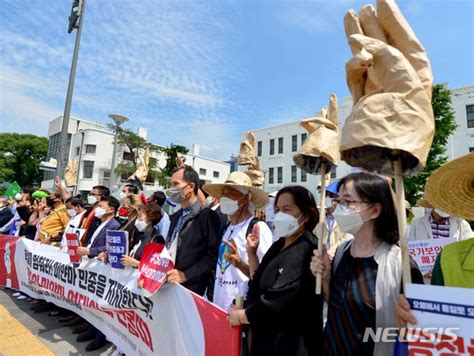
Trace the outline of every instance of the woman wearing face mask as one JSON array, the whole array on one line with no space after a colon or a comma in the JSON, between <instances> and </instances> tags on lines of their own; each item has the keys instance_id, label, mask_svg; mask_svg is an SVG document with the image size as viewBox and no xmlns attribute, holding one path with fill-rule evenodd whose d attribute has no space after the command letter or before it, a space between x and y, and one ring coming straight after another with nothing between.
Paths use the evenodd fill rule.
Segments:
<instances>
[{"instance_id":1,"label":"woman wearing face mask","mask_svg":"<svg viewBox=\"0 0 474 356\"><path fill-rule=\"evenodd\" d=\"M232 325L249 324L251 332L251 342L250 351L252 355L321 355L322 333L322 297L315 295L315 280L308 268L313 249L317 247L317 238L311 233L318 221L318 213L313 196L306 188L299 186L289 186L280 190L275 198L274 235L280 239L270 247L253 275L258 263L256 252L259 242L258 231L254 231L248 238L247 248L249 256L251 278L245 309L232 308L228 319Z\"/></svg>"},{"instance_id":2,"label":"woman wearing face mask","mask_svg":"<svg viewBox=\"0 0 474 356\"><path fill-rule=\"evenodd\" d=\"M164 238L153 230L153 226L162 218L161 211L147 206L141 206L138 211L137 217L134 222L134 226L136 230L135 244L130 245L130 251L128 255L123 255L120 262L125 266L128 267L138 268L143 251L148 243L153 242L164 244ZM108 260L107 252L103 252L99 254L98 259L104 262Z\"/></svg>"},{"instance_id":3,"label":"woman wearing face mask","mask_svg":"<svg viewBox=\"0 0 474 356\"><path fill-rule=\"evenodd\" d=\"M316 249L310 267L315 276L319 273L323 273L323 293L328 304L328 317L325 329L323 349L326 355L393 355L394 344L387 342L373 342L371 338L364 342L364 334L368 328L375 332L378 327L395 327L395 309L398 296L401 290L401 277L402 263L400 249L397 245L399 237L396 212L391 189L386 180L375 175L366 173L354 173L343 178L338 184L339 201L333 215L341 230L354 235L354 239L345 240L337 249L331 264L325 253L323 257ZM423 278L415 266L412 270L413 283L423 283Z\"/></svg>"}]
</instances>

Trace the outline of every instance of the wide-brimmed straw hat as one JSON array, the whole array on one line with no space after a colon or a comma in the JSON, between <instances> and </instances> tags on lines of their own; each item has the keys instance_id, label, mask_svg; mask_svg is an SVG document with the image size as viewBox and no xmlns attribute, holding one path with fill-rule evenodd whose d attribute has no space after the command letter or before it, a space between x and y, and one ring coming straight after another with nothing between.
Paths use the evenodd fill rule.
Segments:
<instances>
[{"instance_id":1,"label":"wide-brimmed straw hat","mask_svg":"<svg viewBox=\"0 0 474 356\"><path fill-rule=\"evenodd\" d=\"M426 197L421 197L423 198L418 199L416 203L416 206L426 208L433 209L434 207L428 200Z\"/></svg>"},{"instance_id":2,"label":"wide-brimmed straw hat","mask_svg":"<svg viewBox=\"0 0 474 356\"><path fill-rule=\"evenodd\" d=\"M427 197L434 206L454 216L470 220L474 220L474 153L469 153L446 164L438 169L431 175L426 184L425 191Z\"/></svg>"},{"instance_id":3,"label":"wide-brimmed straw hat","mask_svg":"<svg viewBox=\"0 0 474 356\"><path fill-rule=\"evenodd\" d=\"M269 199L266 193L261 189L252 186L252 182L249 176L243 172L236 171L229 174L226 180L223 184L205 184L202 188L205 192L214 197L220 199L222 195L223 189L226 187L231 187L236 188L240 191L243 189L251 193L251 197L250 201L254 203L256 209L261 208L268 204Z\"/></svg>"}]
</instances>

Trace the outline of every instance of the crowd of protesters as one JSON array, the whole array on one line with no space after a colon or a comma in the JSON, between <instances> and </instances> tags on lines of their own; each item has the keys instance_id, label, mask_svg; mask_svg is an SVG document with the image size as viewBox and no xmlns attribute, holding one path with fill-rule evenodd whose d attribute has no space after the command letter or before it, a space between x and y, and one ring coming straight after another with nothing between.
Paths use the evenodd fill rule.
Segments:
<instances>
[{"instance_id":1,"label":"crowd of protesters","mask_svg":"<svg viewBox=\"0 0 474 356\"><path fill-rule=\"evenodd\" d=\"M166 246L174 263L174 269L167 273L167 282L180 284L192 291L207 298L229 313L230 325L243 325L244 334L243 354L262 355L392 355L394 345L390 343L363 342L365 328L392 327L412 319L405 299L398 300L402 290L401 267L402 263L394 195L389 179L363 172L351 174L329 186L326 192L326 218L322 228L316 229L319 221L318 207L311 192L302 186L286 186L272 197L272 216L264 213L269 201L269 195L256 186L244 172L232 172L223 184L208 184L201 187L198 174L190 167L182 165L175 169L167 192L158 191L146 197L134 182L127 183L120 190L117 200L105 186L94 186L85 200L78 196L69 196L57 177L54 191L25 189L13 198L0 197L0 231L57 247L67 253L65 231L81 230L78 255L107 263L106 238L107 230L125 230L129 237L129 253L122 256L121 263L128 268L138 268L144 248L148 243L155 242ZM41 300L35 300L19 292L13 296L28 300L34 313L48 312L66 326L72 326L78 342L89 342L85 350L92 351L109 344L104 334L79 316ZM424 239L454 236L461 240L473 236L467 222L435 208L429 216L414 221L409 235L411 239ZM412 260L411 271L413 283L424 283L424 278ZM317 250L318 238L313 231L320 231L328 237L322 252ZM315 277L322 274L322 295L315 295ZM244 305L235 303L243 297ZM327 317L322 308L327 303ZM166 209L176 211L168 216Z\"/></svg>"}]
</instances>

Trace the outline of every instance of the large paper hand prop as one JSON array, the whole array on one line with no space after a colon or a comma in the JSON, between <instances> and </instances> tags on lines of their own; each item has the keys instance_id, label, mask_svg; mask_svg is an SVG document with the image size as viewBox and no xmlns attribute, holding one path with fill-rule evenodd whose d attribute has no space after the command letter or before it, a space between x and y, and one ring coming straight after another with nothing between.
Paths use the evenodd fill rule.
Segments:
<instances>
[{"instance_id":1,"label":"large paper hand prop","mask_svg":"<svg viewBox=\"0 0 474 356\"><path fill-rule=\"evenodd\" d=\"M320 117L306 119L301 121L300 125L308 131L309 135L297 154L293 158L296 165L308 173L313 174L321 173L324 174L329 171L332 166L336 166L339 160L339 146L338 123L338 114L337 99L333 93L330 97L330 102L329 113L326 107L322 108ZM320 172L322 163L325 163L325 172Z\"/></svg>"},{"instance_id":2,"label":"large paper hand prop","mask_svg":"<svg viewBox=\"0 0 474 356\"><path fill-rule=\"evenodd\" d=\"M354 106L342 129L340 149L342 159L352 166L362 167L368 170L394 176L394 169L391 161L401 158L403 175L409 175L424 168L434 134L434 121L431 103L432 77L430 64L424 49L393 0L377 0L377 11L370 5L363 6L358 17L351 9L344 18L345 29L353 55L346 65L347 82L351 92Z\"/></svg>"}]
</instances>

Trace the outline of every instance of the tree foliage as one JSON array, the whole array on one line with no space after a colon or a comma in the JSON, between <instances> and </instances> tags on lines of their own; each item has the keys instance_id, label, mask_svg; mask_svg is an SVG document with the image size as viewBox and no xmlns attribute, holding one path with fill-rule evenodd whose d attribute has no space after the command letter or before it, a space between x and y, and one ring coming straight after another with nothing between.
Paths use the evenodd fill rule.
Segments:
<instances>
[{"instance_id":1,"label":"tree foliage","mask_svg":"<svg viewBox=\"0 0 474 356\"><path fill-rule=\"evenodd\" d=\"M433 86L432 95L432 104L435 120L435 133L432 145L428 156L427 163L423 171L416 175L405 179L406 197L410 204L414 205L418 199L423 196L424 188L426 182L432 172L447 162L448 158L446 154L446 146L449 136L453 134L457 127L455 119L455 115L451 105L451 91L443 84L438 84Z\"/></svg>"},{"instance_id":2,"label":"tree foliage","mask_svg":"<svg viewBox=\"0 0 474 356\"><path fill-rule=\"evenodd\" d=\"M48 139L45 137L41 137L29 134L5 133L0 133L0 182L11 181L16 181L21 187L40 183L43 177L43 172L39 169L40 161L45 160L48 150Z\"/></svg>"}]
</instances>

